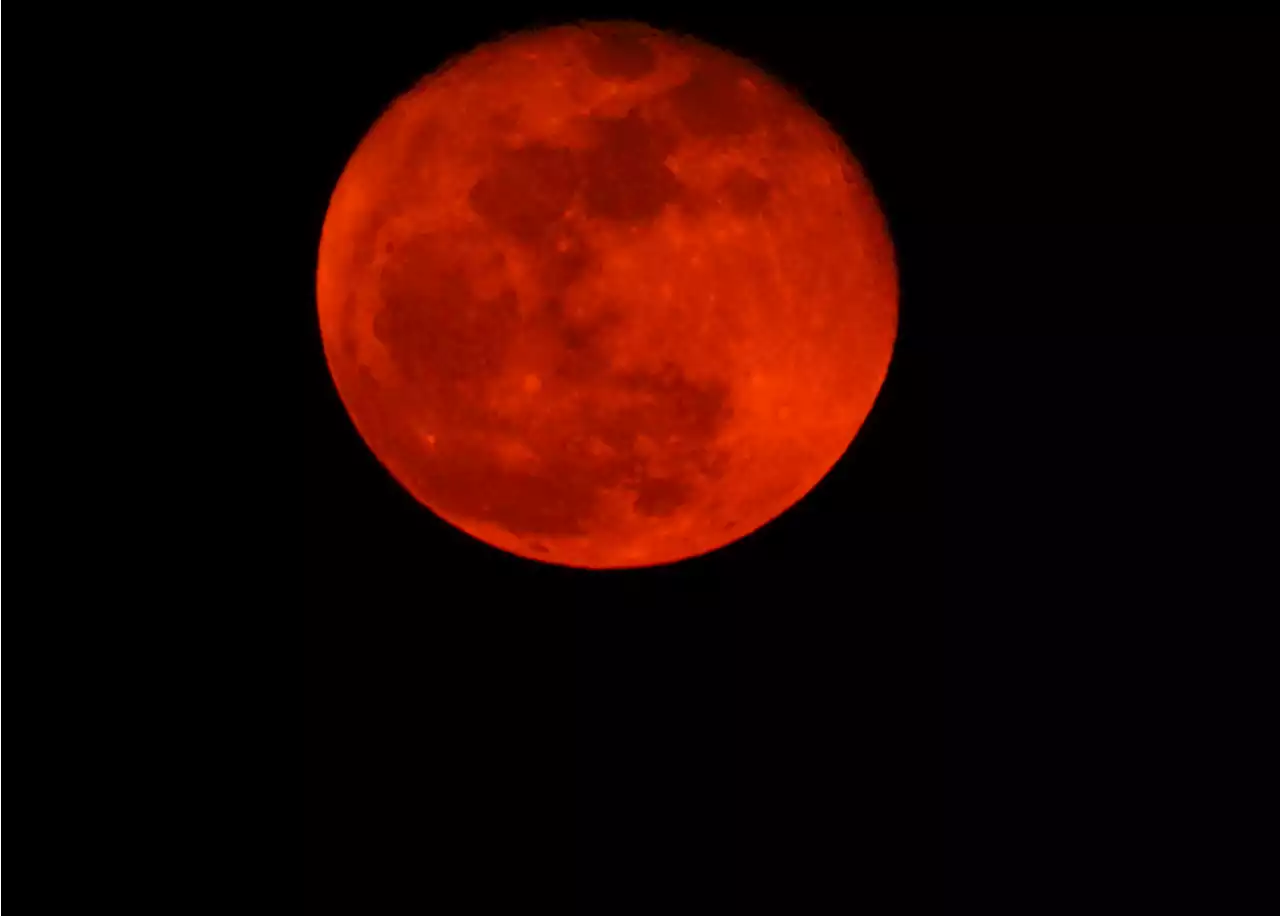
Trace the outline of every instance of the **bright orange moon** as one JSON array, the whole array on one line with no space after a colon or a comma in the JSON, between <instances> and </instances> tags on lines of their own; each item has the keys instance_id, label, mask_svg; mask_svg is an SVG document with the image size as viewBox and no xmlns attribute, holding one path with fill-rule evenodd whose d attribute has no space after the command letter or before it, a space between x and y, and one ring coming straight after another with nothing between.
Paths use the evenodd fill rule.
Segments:
<instances>
[{"instance_id":1,"label":"bright orange moon","mask_svg":"<svg viewBox=\"0 0 1280 916\"><path fill-rule=\"evenodd\" d=\"M852 443L886 377L898 325L897 273L885 220L862 170L830 126L775 80L741 59L697 41L633 24L611 23L548 29L509 36L457 58L393 102L358 145L332 195L319 245L317 306L326 357L340 396L362 437L397 481L438 516L482 541L525 558L577 567L634 567L668 563L714 550L773 520L813 488Z\"/></svg>"}]
</instances>

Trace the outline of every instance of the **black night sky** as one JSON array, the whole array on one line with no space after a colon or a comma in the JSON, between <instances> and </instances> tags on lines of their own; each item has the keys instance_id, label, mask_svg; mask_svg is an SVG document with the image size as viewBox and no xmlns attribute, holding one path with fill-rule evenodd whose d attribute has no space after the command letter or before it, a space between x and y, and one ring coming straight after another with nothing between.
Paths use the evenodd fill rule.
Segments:
<instances>
[{"instance_id":1,"label":"black night sky","mask_svg":"<svg viewBox=\"0 0 1280 916\"><path fill-rule=\"evenodd\" d=\"M1232 578L1197 574L1207 562L1178 532L1219 524L1251 499L1222 454L1249 455L1262 413L1249 398L1275 348L1253 264L1275 254L1274 178L1266 187L1264 67L1277 35L1268 25L1145 18L667 17L630 8L506 18L424 12L386 24L372 14L299 33L281 53L291 77L287 116L299 151L289 181L292 309L301 351L305 507L299 523L306 707L305 910L318 913L552 908L587 913L1074 912L1121 882L1133 910L1156 888L1222 907L1218 881L1170 865L1217 815L1174 791L1188 776L1188 729L1230 742L1226 716L1200 705L1208 644L1193 609L1233 607ZM750 58L796 90L836 128L865 167L891 223L901 278L901 327L889 379L859 438L826 480L788 513L744 540L704 557L652 570L594 573L536 564L497 552L444 524L399 487L356 434L327 373L314 314L315 250L329 194L355 144L387 103L449 57L512 29L581 18L634 18L680 30Z\"/></svg>"}]
</instances>

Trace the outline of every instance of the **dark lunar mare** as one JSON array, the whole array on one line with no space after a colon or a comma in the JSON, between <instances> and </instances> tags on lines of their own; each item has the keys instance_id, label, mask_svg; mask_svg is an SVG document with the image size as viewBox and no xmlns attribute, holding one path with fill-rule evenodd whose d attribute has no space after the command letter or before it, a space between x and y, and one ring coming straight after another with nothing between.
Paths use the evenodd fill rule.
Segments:
<instances>
[{"instance_id":1,"label":"dark lunar mare","mask_svg":"<svg viewBox=\"0 0 1280 916\"><path fill-rule=\"evenodd\" d=\"M416 415L437 418L441 434L435 447L426 449L420 431L406 430L389 416L370 418L372 433L391 455L414 455L396 470L439 512L492 522L526 538L584 535L589 531L603 492L624 488L634 493L637 513L658 518L676 512L693 497L700 479L723 474L729 455L713 444L730 417L728 384L696 381L673 361L623 374L610 370L609 334L629 319L623 306L603 307L589 321L564 314L565 292L593 266L591 245L564 215L576 200L589 218L639 226L650 224L668 206L692 195L664 163L679 141L658 115L667 111L681 128L698 137L740 136L759 125L752 98L733 69L713 63L697 70L686 83L635 108L620 118L591 117L592 144L580 151L539 142L500 151L489 171L470 189L469 204L491 229L533 254L547 298L541 315L522 323L514 289L484 300L450 252L455 240L425 235L410 238L391 252L379 284L383 304L373 328L407 382L399 397L411 401ZM485 409L485 382L504 373L511 347L520 334L544 334L554 341L558 360L544 386L548 398L572 392L579 414L557 428L515 423ZM588 56L595 72L636 79L652 68L652 56L640 35L605 34ZM769 196L768 182L739 170L721 188L726 205L738 212L758 212ZM539 457L536 465L523 470L503 461L495 445L499 436L515 437ZM659 473L638 441L639 434L662 455L666 473Z\"/></svg>"}]
</instances>

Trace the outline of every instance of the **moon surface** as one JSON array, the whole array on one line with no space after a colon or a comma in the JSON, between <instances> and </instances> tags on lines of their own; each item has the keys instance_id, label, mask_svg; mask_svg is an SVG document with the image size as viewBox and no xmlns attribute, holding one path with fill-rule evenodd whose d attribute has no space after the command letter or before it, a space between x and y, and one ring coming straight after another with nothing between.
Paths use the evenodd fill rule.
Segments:
<instances>
[{"instance_id":1,"label":"moon surface","mask_svg":"<svg viewBox=\"0 0 1280 916\"><path fill-rule=\"evenodd\" d=\"M703 554L744 536L785 511L818 483L854 440L886 376L898 325L897 273L885 220L863 171L828 124L758 67L698 41L629 23L599 23L514 34L456 58L393 102L358 145L333 191L318 250L317 303L325 356L343 402L360 434L387 469L416 499L454 526L504 551L544 562L590 568L650 566Z\"/></svg>"}]
</instances>

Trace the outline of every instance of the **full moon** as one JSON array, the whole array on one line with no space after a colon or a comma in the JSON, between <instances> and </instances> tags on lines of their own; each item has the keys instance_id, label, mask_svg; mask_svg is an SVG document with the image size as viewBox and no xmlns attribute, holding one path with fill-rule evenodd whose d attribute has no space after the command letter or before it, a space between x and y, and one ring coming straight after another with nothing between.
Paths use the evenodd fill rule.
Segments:
<instances>
[{"instance_id":1,"label":"full moon","mask_svg":"<svg viewBox=\"0 0 1280 916\"><path fill-rule=\"evenodd\" d=\"M739 539L787 510L823 478L856 437L886 377L898 326L897 274L887 225L865 174L833 129L793 93L748 61L690 38L631 23L599 23L513 34L456 58L393 101L360 142L333 191L320 238L317 275L318 314L326 358L342 401L364 441L407 491L442 519L492 546L534 560L588 569L651 566L700 555Z\"/></svg>"}]
</instances>

